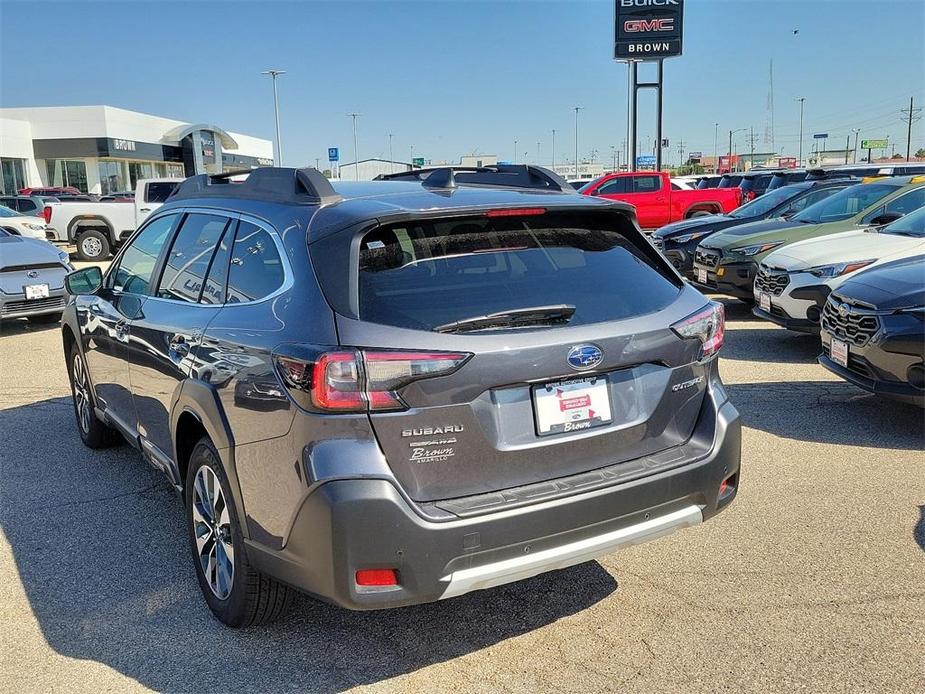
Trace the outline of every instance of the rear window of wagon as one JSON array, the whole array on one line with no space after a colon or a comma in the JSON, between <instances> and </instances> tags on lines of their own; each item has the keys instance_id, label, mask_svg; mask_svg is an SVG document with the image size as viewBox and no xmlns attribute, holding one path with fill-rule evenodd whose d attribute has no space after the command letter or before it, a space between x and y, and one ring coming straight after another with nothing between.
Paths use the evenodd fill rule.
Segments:
<instances>
[{"instance_id":1,"label":"rear window of wagon","mask_svg":"<svg viewBox=\"0 0 925 694\"><path fill-rule=\"evenodd\" d=\"M530 216L457 218L416 221L379 227L367 233L360 242L358 274L359 318L364 321L406 328L427 330L471 317L521 308L566 304L576 308L569 325L588 324L648 314L666 307L681 291L677 279L664 274L627 236L590 215L561 212L549 212Z\"/></svg>"}]
</instances>

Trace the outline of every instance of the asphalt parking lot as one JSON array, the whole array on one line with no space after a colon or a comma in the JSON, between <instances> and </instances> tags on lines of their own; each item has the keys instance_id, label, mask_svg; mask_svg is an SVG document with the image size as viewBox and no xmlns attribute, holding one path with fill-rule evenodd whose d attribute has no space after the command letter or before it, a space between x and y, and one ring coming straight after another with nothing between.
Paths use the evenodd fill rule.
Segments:
<instances>
[{"instance_id":1,"label":"asphalt parking lot","mask_svg":"<svg viewBox=\"0 0 925 694\"><path fill-rule=\"evenodd\" d=\"M61 691L150 689L173 691L232 691L340 690L363 685L390 691L809 691L923 692L925 687L925 432L922 410L877 399L831 375L816 363L819 342L753 319L743 305L729 299L722 373L745 424L741 491L732 508L705 525L580 566L436 604L375 613L349 613L303 598L287 618L266 628L235 632L218 625L200 596L183 531L180 503L166 483L127 446L96 453L82 447L75 427L58 327L31 326L24 321L4 323L0 336L0 691Z\"/></svg>"}]
</instances>

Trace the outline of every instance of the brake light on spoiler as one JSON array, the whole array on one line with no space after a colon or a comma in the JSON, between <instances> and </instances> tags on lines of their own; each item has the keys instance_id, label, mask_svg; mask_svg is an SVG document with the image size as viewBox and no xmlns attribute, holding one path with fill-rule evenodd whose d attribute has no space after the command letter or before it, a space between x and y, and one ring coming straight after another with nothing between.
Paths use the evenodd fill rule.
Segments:
<instances>
[{"instance_id":1,"label":"brake light on spoiler","mask_svg":"<svg viewBox=\"0 0 925 694\"><path fill-rule=\"evenodd\" d=\"M495 209L487 211L484 216L489 218L502 217L535 216L545 214L546 209L537 207L538 208L515 208Z\"/></svg>"},{"instance_id":2,"label":"brake light on spoiler","mask_svg":"<svg viewBox=\"0 0 925 694\"><path fill-rule=\"evenodd\" d=\"M307 409L329 412L349 412L403 410L407 406L396 391L415 381L438 376L448 375L459 369L470 357L470 353L363 349L322 351L312 361L288 356L274 356L277 370L283 382L297 403Z\"/></svg>"}]
</instances>

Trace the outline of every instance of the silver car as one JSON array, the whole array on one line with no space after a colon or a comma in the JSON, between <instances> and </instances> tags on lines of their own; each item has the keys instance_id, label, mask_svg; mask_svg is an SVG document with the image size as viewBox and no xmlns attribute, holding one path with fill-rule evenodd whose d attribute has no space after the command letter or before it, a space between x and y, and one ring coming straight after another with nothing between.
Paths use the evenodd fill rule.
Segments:
<instances>
[{"instance_id":1,"label":"silver car","mask_svg":"<svg viewBox=\"0 0 925 694\"><path fill-rule=\"evenodd\" d=\"M53 323L59 321L67 299L64 278L67 273L73 271L68 254L44 240L15 235L0 227L0 320L26 317L31 321L41 323Z\"/></svg>"}]
</instances>

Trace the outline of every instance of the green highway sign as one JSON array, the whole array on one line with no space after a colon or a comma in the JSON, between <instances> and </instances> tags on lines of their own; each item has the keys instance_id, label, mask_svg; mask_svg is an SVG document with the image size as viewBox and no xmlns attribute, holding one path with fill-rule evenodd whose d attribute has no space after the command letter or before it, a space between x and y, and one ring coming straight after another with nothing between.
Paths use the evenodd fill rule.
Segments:
<instances>
[{"instance_id":1,"label":"green highway sign","mask_svg":"<svg viewBox=\"0 0 925 694\"><path fill-rule=\"evenodd\" d=\"M419 167L423 167L425 163L425 159L422 157L415 157L412 161L412 165Z\"/></svg>"},{"instance_id":2,"label":"green highway sign","mask_svg":"<svg viewBox=\"0 0 925 694\"><path fill-rule=\"evenodd\" d=\"M861 149L886 149L888 146L888 139L873 139L871 140L863 140L861 143Z\"/></svg>"}]
</instances>

